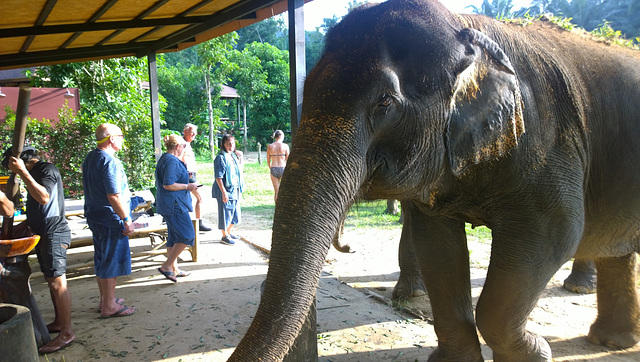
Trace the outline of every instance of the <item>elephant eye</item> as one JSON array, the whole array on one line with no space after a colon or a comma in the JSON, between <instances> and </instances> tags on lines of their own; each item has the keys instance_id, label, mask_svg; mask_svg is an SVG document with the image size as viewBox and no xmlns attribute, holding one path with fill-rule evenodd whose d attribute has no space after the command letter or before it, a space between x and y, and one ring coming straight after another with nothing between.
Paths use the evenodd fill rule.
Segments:
<instances>
[{"instance_id":1,"label":"elephant eye","mask_svg":"<svg viewBox=\"0 0 640 362\"><path fill-rule=\"evenodd\" d=\"M386 107L384 108L391 106L392 102L393 102L392 97L386 94L382 96L378 104L379 107Z\"/></svg>"}]
</instances>

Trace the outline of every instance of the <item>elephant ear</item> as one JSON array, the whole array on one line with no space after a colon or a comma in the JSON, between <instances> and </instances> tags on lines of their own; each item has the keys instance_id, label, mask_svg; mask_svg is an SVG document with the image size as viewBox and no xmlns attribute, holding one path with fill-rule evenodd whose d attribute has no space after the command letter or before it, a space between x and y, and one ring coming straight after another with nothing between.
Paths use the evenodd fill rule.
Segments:
<instances>
[{"instance_id":1,"label":"elephant ear","mask_svg":"<svg viewBox=\"0 0 640 362\"><path fill-rule=\"evenodd\" d=\"M458 35L458 39L465 47L467 57L456 72L453 97L450 107L451 115L447 135L447 141L450 164L455 176L459 176L471 165L500 158L517 145L520 136L524 133L523 108L518 82L511 62L500 46L484 34L474 29L463 29Z\"/></svg>"}]
</instances>

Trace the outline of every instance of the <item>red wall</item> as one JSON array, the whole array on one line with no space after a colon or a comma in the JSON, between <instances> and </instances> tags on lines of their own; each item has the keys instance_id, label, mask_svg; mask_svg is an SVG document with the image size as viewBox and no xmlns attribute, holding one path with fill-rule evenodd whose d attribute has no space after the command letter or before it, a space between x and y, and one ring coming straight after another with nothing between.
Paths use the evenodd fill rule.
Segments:
<instances>
[{"instance_id":1,"label":"red wall","mask_svg":"<svg viewBox=\"0 0 640 362\"><path fill-rule=\"evenodd\" d=\"M68 88L68 90L75 96L71 98L64 98L67 92L67 88L38 88L32 87L30 100L28 117L34 119L44 119L58 120L58 113L60 108L68 101L68 105L75 113L80 109L78 90L77 88ZM0 91L7 96L5 97L0 96L0 122L4 122L6 117L5 106L7 104L15 111L17 107L19 90L19 87L1 87Z\"/></svg>"}]
</instances>

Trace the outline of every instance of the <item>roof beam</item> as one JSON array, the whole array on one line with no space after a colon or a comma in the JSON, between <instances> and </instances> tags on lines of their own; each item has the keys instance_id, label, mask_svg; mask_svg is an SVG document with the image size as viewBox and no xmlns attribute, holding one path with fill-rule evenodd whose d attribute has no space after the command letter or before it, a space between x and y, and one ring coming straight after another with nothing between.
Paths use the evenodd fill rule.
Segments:
<instances>
[{"instance_id":1,"label":"roof beam","mask_svg":"<svg viewBox=\"0 0 640 362\"><path fill-rule=\"evenodd\" d=\"M137 20L119 21L62 25L40 26L17 28L0 29L0 38L41 35L82 32L95 31L114 30L132 28L157 27L176 25L183 25L198 24L207 20L210 16L193 16L189 17L181 17Z\"/></svg>"},{"instance_id":2,"label":"roof beam","mask_svg":"<svg viewBox=\"0 0 640 362\"><path fill-rule=\"evenodd\" d=\"M212 15L204 22L185 31L181 30L161 40L154 42L152 46L138 51L136 57L142 57L153 52L157 52L172 47L214 27L221 25L233 20L241 18L248 14L252 13L259 9L272 5L281 0L243 0L235 5L231 6Z\"/></svg>"},{"instance_id":3,"label":"roof beam","mask_svg":"<svg viewBox=\"0 0 640 362\"><path fill-rule=\"evenodd\" d=\"M134 18L133 21L139 21L143 19L168 2L170 0L158 0L151 6L143 11ZM100 46L105 44L112 39L126 30L127 29L117 29L109 35L96 44Z\"/></svg>"},{"instance_id":4,"label":"roof beam","mask_svg":"<svg viewBox=\"0 0 640 362\"><path fill-rule=\"evenodd\" d=\"M186 17L188 15L202 7L213 1L214 0L203 0L188 9L177 15L176 18ZM158 26L131 40L131 42L135 42L146 37L151 34L163 28L161 27L163 26Z\"/></svg>"},{"instance_id":5,"label":"roof beam","mask_svg":"<svg viewBox=\"0 0 640 362\"><path fill-rule=\"evenodd\" d=\"M135 55L137 49L141 46L147 45L143 42L139 43L130 43L111 45L94 46L88 47L64 49L60 49L52 51L41 51L4 55L0 55L0 68L4 68L24 64L42 64L63 61L70 59L95 58L105 58L115 56ZM152 43L148 42L149 47Z\"/></svg>"},{"instance_id":6,"label":"roof beam","mask_svg":"<svg viewBox=\"0 0 640 362\"><path fill-rule=\"evenodd\" d=\"M48 0L45 4L40 13L36 21L35 26L41 26L45 22L55 5L58 0ZM26 52L34 39L34 35L28 36L20 50L20 52Z\"/></svg>"},{"instance_id":7,"label":"roof beam","mask_svg":"<svg viewBox=\"0 0 640 362\"><path fill-rule=\"evenodd\" d=\"M109 0L104 3L102 7L88 19L86 23L89 24L95 23L98 19L108 11L112 6L116 4L118 0ZM81 34L81 32L74 32L64 43L59 49L64 49L71 45L74 40L78 38Z\"/></svg>"},{"instance_id":8,"label":"roof beam","mask_svg":"<svg viewBox=\"0 0 640 362\"><path fill-rule=\"evenodd\" d=\"M182 16L186 16L191 13L208 4L214 0L203 0L198 3L194 5L188 9L178 15L178 17Z\"/></svg>"}]
</instances>

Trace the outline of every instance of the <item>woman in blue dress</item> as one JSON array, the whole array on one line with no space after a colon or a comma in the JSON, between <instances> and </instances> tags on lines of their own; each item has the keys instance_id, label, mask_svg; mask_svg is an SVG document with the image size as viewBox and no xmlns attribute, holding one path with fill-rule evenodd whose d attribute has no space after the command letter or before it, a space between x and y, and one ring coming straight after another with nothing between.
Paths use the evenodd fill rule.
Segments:
<instances>
[{"instance_id":1,"label":"woman in blue dress","mask_svg":"<svg viewBox=\"0 0 640 362\"><path fill-rule=\"evenodd\" d=\"M186 166L180 159L186 145L186 141L181 136L174 134L164 137L164 144L167 150L159 159L156 168L156 209L163 217L167 225L167 259L157 271L173 282L177 281L177 277L189 275L179 270L177 264L177 259L181 252L188 246L194 246L195 232L190 214L192 208L191 191L198 186L194 183L189 183L189 176Z\"/></svg>"}]
</instances>

